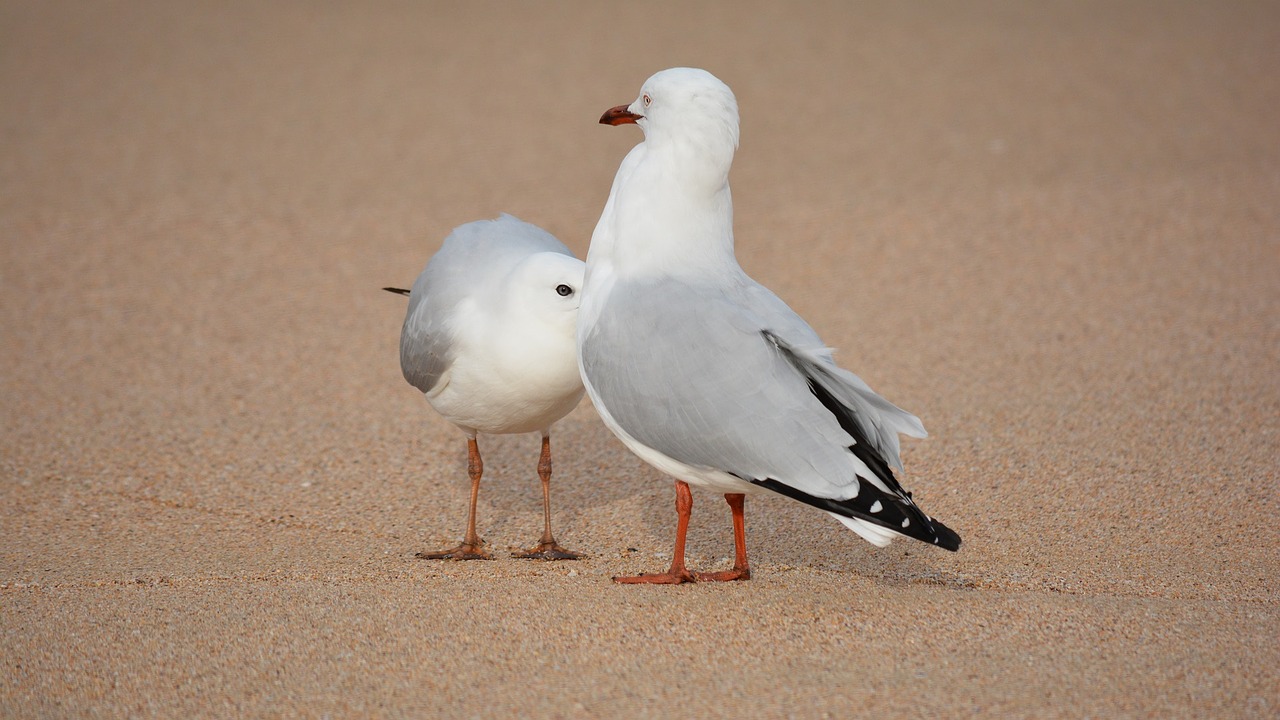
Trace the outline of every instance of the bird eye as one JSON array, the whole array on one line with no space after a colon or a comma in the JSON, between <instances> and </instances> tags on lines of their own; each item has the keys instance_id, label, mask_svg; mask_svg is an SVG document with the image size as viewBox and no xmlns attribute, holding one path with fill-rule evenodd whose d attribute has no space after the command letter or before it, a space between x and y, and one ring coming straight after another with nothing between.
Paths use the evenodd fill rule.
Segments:
<instances>
[{"instance_id":1,"label":"bird eye","mask_svg":"<svg viewBox=\"0 0 1280 720\"><path fill-rule=\"evenodd\" d=\"M649 107L652 101L650 96L646 92L642 97L643 104L645 107Z\"/></svg>"},{"instance_id":2,"label":"bird eye","mask_svg":"<svg viewBox=\"0 0 1280 720\"><path fill-rule=\"evenodd\" d=\"M556 291L559 295L563 297L567 297L573 294L573 288L565 284L561 284L557 286Z\"/></svg>"}]
</instances>

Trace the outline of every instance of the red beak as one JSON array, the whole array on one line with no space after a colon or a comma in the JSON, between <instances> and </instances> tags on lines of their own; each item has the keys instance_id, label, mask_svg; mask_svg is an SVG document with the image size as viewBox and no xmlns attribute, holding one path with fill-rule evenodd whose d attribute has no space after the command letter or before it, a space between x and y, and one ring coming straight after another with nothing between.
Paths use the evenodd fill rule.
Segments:
<instances>
[{"instance_id":1,"label":"red beak","mask_svg":"<svg viewBox=\"0 0 1280 720\"><path fill-rule=\"evenodd\" d=\"M622 105L607 110L601 117L599 123L614 126L626 124L635 124L639 118L644 117L636 114L629 111L627 105Z\"/></svg>"}]
</instances>

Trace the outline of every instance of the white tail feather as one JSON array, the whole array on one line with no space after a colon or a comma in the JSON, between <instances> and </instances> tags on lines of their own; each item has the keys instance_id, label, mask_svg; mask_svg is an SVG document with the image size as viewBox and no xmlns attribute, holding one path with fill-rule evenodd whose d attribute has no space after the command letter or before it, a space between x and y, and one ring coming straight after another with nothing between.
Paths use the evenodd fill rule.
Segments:
<instances>
[{"instance_id":1,"label":"white tail feather","mask_svg":"<svg viewBox=\"0 0 1280 720\"><path fill-rule=\"evenodd\" d=\"M858 535L870 543L878 547L887 547L892 540L903 535L897 532L876 524L855 518L846 517L832 513L828 513Z\"/></svg>"}]
</instances>

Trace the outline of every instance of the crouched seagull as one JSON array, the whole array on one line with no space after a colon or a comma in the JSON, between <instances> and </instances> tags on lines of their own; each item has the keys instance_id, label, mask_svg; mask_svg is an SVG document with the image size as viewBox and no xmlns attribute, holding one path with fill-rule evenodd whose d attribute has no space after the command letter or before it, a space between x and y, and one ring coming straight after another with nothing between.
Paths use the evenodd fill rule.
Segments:
<instances>
[{"instance_id":1,"label":"crouched seagull","mask_svg":"<svg viewBox=\"0 0 1280 720\"><path fill-rule=\"evenodd\" d=\"M622 583L679 583L697 580L744 580L750 577L745 544L744 495L750 492L775 492L826 511L865 540L882 547L902 535L955 551L962 542L956 533L923 513L896 479L892 467L901 470L898 435L926 436L921 420L879 396L856 375L838 366L813 329L777 296L748 276L735 260L728 175L739 138L738 104L730 88L705 70L675 67L649 77L635 102L606 111L599 122L610 125L638 124L645 137L622 161L589 247L577 332L578 358L586 389L605 424L635 454L675 480L678 519L672 564L666 573L614 578ZM684 543L692 502L690 484L724 493L733 517L736 562L730 571L692 574L684 565Z\"/></svg>"},{"instance_id":2,"label":"crouched seagull","mask_svg":"<svg viewBox=\"0 0 1280 720\"><path fill-rule=\"evenodd\" d=\"M400 363L405 380L423 393L431 406L466 435L471 493L466 535L459 546L445 551L416 553L420 559L490 559L476 531L476 506L483 467L476 435L541 432L542 444L537 469L543 490L544 532L537 546L515 557L557 560L581 557L557 544L551 531L550 486L551 468L550 427L577 406L584 392L576 362L574 337L584 266L563 243L545 230L504 213L498 219L472 222L455 228L409 289L383 288L410 297L400 341Z\"/></svg>"}]
</instances>

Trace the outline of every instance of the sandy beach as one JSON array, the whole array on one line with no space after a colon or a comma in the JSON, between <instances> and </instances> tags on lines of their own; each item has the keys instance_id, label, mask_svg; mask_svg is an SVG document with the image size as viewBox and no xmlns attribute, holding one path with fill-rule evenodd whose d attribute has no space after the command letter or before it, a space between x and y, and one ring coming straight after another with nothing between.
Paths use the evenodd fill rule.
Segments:
<instances>
[{"instance_id":1,"label":"sandy beach","mask_svg":"<svg viewBox=\"0 0 1280 720\"><path fill-rule=\"evenodd\" d=\"M1280 712L1280 6L1265 2L699 3L0 2L0 715L7 718L154 717L1030 717L1275 718ZM596 123L604 109L632 101L650 73L679 64L708 68L736 91L743 133L732 176L740 263L811 322L843 364L926 423L930 438L904 441L904 482L924 508L964 536L958 554L903 540L877 550L823 514L782 498L747 499L750 582L659 587L616 586L610 576L666 569L675 527L671 483L614 440L587 400L556 427L553 507L558 540L589 557L555 564L506 557L537 540L542 522L536 435L480 438L486 464L478 528L499 559L466 563L413 559L461 539L468 495L465 440L400 377L397 348L405 301L378 288L410 283L453 226L506 212L546 228L583 257L619 162L642 134ZM695 492L688 561L700 569L728 568L733 548L729 513L720 496Z\"/></svg>"}]
</instances>

